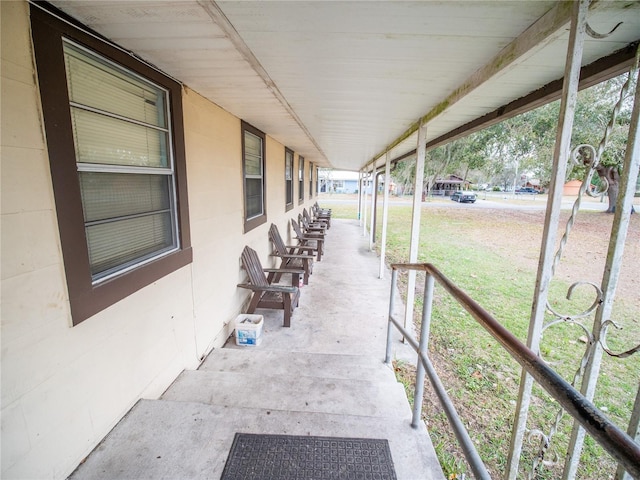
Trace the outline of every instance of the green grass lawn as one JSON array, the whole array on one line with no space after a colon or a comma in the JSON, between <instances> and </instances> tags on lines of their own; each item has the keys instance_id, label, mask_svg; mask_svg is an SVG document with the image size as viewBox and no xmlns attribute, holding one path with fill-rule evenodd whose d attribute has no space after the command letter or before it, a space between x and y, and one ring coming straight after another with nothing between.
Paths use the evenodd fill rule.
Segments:
<instances>
[{"instance_id":1,"label":"green grass lawn","mask_svg":"<svg viewBox=\"0 0 640 480\"><path fill-rule=\"evenodd\" d=\"M522 341L526 341L535 282L537 251L540 243L541 227L516 218L499 221L486 210L462 215L463 209L423 208L418 262L431 262ZM430 355L493 478L501 477L506 465L520 374L519 366L446 292L436 287L430 338ZM605 356L594 403L606 412L617 425L626 431L640 378L640 354L621 361ZM580 338L585 335L583 330L571 324L562 324L546 330L540 348L543 358L567 380L571 381L586 347ZM428 385L423 414L446 475L451 479L468 469L442 411ZM387 257L389 263L406 262L408 258L412 207L392 205L389 210ZM619 351L640 344L637 304L618 297L616 301L615 320L626 326L624 335L611 329L609 345ZM587 437L577 478L590 479L611 479L616 465L591 438ZM560 409L540 387L535 387L527 427L548 433ZM541 466L538 478L560 478L572 423L568 415L564 415L552 442L549 458L558 457L559 465ZM564 299L569 283L555 279L551 285L550 300L567 312L580 312L593 303L593 292L587 288L579 288L570 301ZM334 218L356 218L357 205L330 204ZM532 438L532 443L526 442L520 470L529 469L537 450L538 440ZM396 365L398 376L410 391L413 367L409 365ZM534 246L519 244L509 245L508 238L513 235L518 228L518 239L529 239ZM420 317L422 294L417 291L415 319ZM401 275L401 290L407 286ZM488 241L493 235L502 242Z\"/></svg>"}]
</instances>

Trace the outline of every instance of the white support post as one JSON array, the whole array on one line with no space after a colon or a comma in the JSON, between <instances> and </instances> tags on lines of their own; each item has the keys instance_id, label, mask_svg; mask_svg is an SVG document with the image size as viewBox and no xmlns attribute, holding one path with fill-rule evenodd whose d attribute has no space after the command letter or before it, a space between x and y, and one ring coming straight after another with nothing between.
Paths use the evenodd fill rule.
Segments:
<instances>
[{"instance_id":1,"label":"white support post","mask_svg":"<svg viewBox=\"0 0 640 480\"><path fill-rule=\"evenodd\" d=\"M627 238L633 205L633 200L640 168L640 90L637 83L638 78L636 73L636 90L622 174L620 178L619 194L616 207L602 282L603 301L596 311L593 330L596 334L594 349L585 369L584 378L581 385L581 392L589 401L593 400L600 370L603 353L600 335L603 322L611 317L615 295L619 279L625 245ZM574 422L563 474L565 480L575 478L584 442L585 430L578 423ZM637 423L635 435L637 436Z\"/></svg>"},{"instance_id":2,"label":"white support post","mask_svg":"<svg viewBox=\"0 0 640 480\"><path fill-rule=\"evenodd\" d=\"M359 226L363 225L362 224L363 218L363 175L364 175L362 171L359 172L358 187L358 216Z\"/></svg>"},{"instance_id":3,"label":"white support post","mask_svg":"<svg viewBox=\"0 0 640 480\"><path fill-rule=\"evenodd\" d=\"M565 67L565 71L559 118L555 144L552 170L554 174L551 180L540 254L539 263L527 341L527 346L534 351L538 352L546 307L550 281L553 275L553 264L561 206L563 185L566 174L576 102L587 16L590 0L581 0L573 4L570 35ZM533 379L523 368L508 460L506 479L516 480L526 426L533 382Z\"/></svg>"},{"instance_id":4,"label":"white support post","mask_svg":"<svg viewBox=\"0 0 640 480\"><path fill-rule=\"evenodd\" d=\"M376 180L375 163L372 164L371 183L371 213L370 217L369 240L369 250L372 252L375 241L374 236L374 227L376 219L375 216L376 210L375 205L377 197L377 192L375 191L376 185Z\"/></svg>"},{"instance_id":5,"label":"white support post","mask_svg":"<svg viewBox=\"0 0 640 480\"><path fill-rule=\"evenodd\" d=\"M388 151L386 157L385 172L384 187L383 208L382 229L380 246L381 250L380 257L380 264L379 277L380 279L384 278L384 273L386 266L385 262L386 250L387 232L389 197L390 173L390 154Z\"/></svg>"},{"instance_id":6,"label":"white support post","mask_svg":"<svg viewBox=\"0 0 640 480\"><path fill-rule=\"evenodd\" d=\"M363 173L363 177L362 188L363 192L362 196L363 214L362 223L363 231L362 235L366 237L367 233L367 192L368 174L366 170Z\"/></svg>"},{"instance_id":7,"label":"white support post","mask_svg":"<svg viewBox=\"0 0 640 480\"><path fill-rule=\"evenodd\" d=\"M409 259L409 263L417 263L419 245L422 193L424 177L424 171L426 151L426 124L421 124L418 130L418 139L413 200L411 235ZM413 317L415 297L416 270L409 270L408 277L407 295L404 324L404 329L413 328Z\"/></svg>"}]
</instances>

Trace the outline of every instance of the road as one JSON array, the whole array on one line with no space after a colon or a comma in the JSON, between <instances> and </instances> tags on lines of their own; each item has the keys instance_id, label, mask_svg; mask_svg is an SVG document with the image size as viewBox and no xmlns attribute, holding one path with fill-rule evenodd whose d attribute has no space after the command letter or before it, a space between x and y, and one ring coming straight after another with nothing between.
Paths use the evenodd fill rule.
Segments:
<instances>
[{"instance_id":1,"label":"road","mask_svg":"<svg viewBox=\"0 0 640 480\"><path fill-rule=\"evenodd\" d=\"M476 203L472 204L461 204L442 197L433 197L422 203L423 207L473 208L496 209L541 210L546 208L548 195L516 195L512 193L494 192L479 192ZM353 204L358 202L358 196L349 194L319 194L318 199L323 205L338 204ZM591 211L605 211L609 205L606 198L603 203L602 200L584 196L582 201L580 209ZM404 197L390 196L390 205L412 205L411 197ZM577 196L564 196L562 202L562 209L571 210ZM635 197L634 202L636 210L640 210L640 197ZM377 201L382 202L381 194Z\"/></svg>"}]
</instances>

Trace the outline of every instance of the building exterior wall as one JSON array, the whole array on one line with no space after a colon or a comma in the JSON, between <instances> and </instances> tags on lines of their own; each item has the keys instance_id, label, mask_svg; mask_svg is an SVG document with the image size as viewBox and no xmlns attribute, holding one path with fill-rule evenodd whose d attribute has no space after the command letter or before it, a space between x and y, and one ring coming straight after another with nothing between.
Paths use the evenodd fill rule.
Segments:
<instances>
[{"instance_id":1,"label":"building exterior wall","mask_svg":"<svg viewBox=\"0 0 640 480\"><path fill-rule=\"evenodd\" d=\"M284 237L289 236L288 220L304 208L296 202L293 210L284 212L284 146L266 135L267 222L244 235L240 120L188 88L183 89L183 101L193 262L134 293L72 328L72 323L38 89L31 42L28 4L24 1L0 2L2 46L2 120L1 239L2 351L1 364L2 478L65 478L139 398L157 398L184 368L195 368L211 349L222 345L231 332L229 324L245 305L249 293L235 286L245 278L238 259L245 243L256 249L265 264L272 263L267 233L271 222L276 223Z\"/></svg>"}]
</instances>

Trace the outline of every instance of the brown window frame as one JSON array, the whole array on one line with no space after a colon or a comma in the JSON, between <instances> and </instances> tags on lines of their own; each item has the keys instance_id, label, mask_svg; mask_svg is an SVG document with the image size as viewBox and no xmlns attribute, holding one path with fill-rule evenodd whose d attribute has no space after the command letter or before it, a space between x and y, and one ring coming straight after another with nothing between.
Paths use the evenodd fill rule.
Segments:
<instances>
[{"instance_id":1,"label":"brown window frame","mask_svg":"<svg viewBox=\"0 0 640 480\"><path fill-rule=\"evenodd\" d=\"M244 220L244 234L267 222L266 187L266 137L265 133L242 120L241 125L242 153L243 190ZM247 193L246 184L246 170L245 131L261 138L262 154L262 214L247 219L246 197Z\"/></svg>"},{"instance_id":2,"label":"brown window frame","mask_svg":"<svg viewBox=\"0 0 640 480\"><path fill-rule=\"evenodd\" d=\"M45 4L30 5L30 9L33 41L48 153L72 319L74 326L141 289L192 262L186 169L181 85L152 67L137 60L123 50L105 41L86 27L66 17L51 6L45 6L51 13L43 10ZM101 283L93 282L90 267L79 178L77 169L63 50L64 37L163 87L168 90L172 139L171 143L174 162L178 249L163 256L116 275Z\"/></svg>"},{"instance_id":3,"label":"brown window frame","mask_svg":"<svg viewBox=\"0 0 640 480\"><path fill-rule=\"evenodd\" d=\"M285 212L293 209L294 205L294 182L293 178L294 174L294 160L295 158L294 151L286 147L285 148L285 161L284 159L285 173L284 179L285 185ZM290 155L291 161L289 165L289 171L287 171L287 156ZM287 174L289 174L289 181L287 178ZM290 198L290 201L287 200Z\"/></svg>"},{"instance_id":4,"label":"brown window frame","mask_svg":"<svg viewBox=\"0 0 640 480\"><path fill-rule=\"evenodd\" d=\"M298 158L298 189L299 187L298 196L298 204L304 203L304 157L299 155Z\"/></svg>"}]
</instances>

